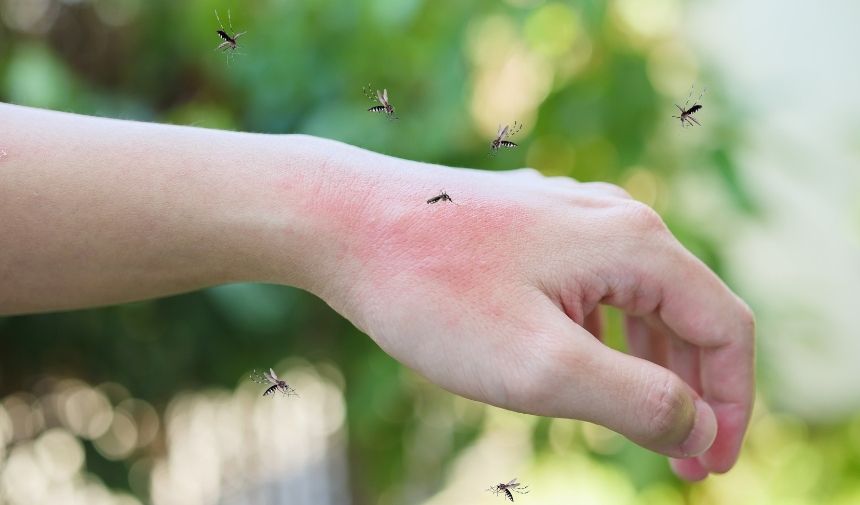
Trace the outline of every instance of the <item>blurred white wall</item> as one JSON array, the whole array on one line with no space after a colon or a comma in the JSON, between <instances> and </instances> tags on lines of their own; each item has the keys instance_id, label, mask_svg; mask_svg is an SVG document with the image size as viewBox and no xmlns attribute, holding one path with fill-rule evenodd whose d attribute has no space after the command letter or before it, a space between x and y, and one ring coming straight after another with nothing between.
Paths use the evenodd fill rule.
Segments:
<instances>
[{"instance_id":1,"label":"blurred white wall","mask_svg":"<svg viewBox=\"0 0 860 505\"><path fill-rule=\"evenodd\" d=\"M758 315L760 358L768 395L778 405L810 418L833 418L860 410L860 333L856 317L860 314L860 94L860 65L856 54L860 43L860 2L853 0L802 1L798 0L724 0L693 3L684 24L684 37L693 41L706 64L715 64L727 87L719 91L747 109L750 115L744 131L740 162L743 180L764 212L757 221L736 220L737 230L724 245L729 259L730 283L750 299ZM715 215L707 209L690 209L702 213L703 226L723 226L706 223Z\"/></svg>"}]
</instances>

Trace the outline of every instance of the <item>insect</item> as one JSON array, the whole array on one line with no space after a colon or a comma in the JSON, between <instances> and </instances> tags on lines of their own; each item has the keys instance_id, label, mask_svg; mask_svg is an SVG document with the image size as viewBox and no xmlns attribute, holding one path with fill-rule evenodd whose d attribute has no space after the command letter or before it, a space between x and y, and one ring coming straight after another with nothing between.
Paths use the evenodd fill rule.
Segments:
<instances>
[{"instance_id":1,"label":"insect","mask_svg":"<svg viewBox=\"0 0 860 505\"><path fill-rule=\"evenodd\" d=\"M376 90L376 94L374 97L370 83L368 86L363 88L363 91L366 97L372 101L381 104L369 108L368 111L373 112L382 112L390 119L398 119L395 115L395 108L389 103L387 89L383 89L382 91Z\"/></svg>"},{"instance_id":2,"label":"insect","mask_svg":"<svg viewBox=\"0 0 860 505\"><path fill-rule=\"evenodd\" d=\"M280 392L287 396L298 396L293 388L292 388L283 380L279 378L271 368L270 369L259 374L256 370L252 372L250 379L254 382L270 386L264 391L263 396L267 396L276 392Z\"/></svg>"},{"instance_id":3,"label":"insect","mask_svg":"<svg viewBox=\"0 0 860 505\"><path fill-rule=\"evenodd\" d=\"M514 499L512 491L521 494L527 494L529 491L527 486L521 486L521 484L517 482L517 477L506 483L500 483L486 490L496 495L503 493L512 503Z\"/></svg>"},{"instance_id":4,"label":"insect","mask_svg":"<svg viewBox=\"0 0 860 505\"><path fill-rule=\"evenodd\" d=\"M683 127L694 124L702 126L692 115L704 107L699 103L707 90L707 88L704 89L698 98L691 107L687 108L688 105L693 93L693 87L691 87L690 93L687 98L683 107L676 104L675 105L678 109L680 114L671 117L679 119Z\"/></svg>"},{"instance_id":5,"label":"insect","mask_svg":"<svg viewBox=\"0 0 860 505\"><path fill-rule=\"evenodd\" d=\"M228 63L231 54L236 52L238 45L237 39L248 32L243 32L235 33L232 26L231 12L228 8L228 23L231 31L235 34L231 36L226 30L221 20L217 10L215 10L215 14L221 29L216 31L223 41L216 48L216 50L220 50L227 53Z\"/></svg>"},{"instance_id":6,"label":"insect","mask_svg":"<svg viewBox=\"0 0 860 505\"><path fill-rule=\"evenodd\" d=\"M500 124L496 138L491 143L491 154L493 154L503 147L506 148L514 148L519 146L516 143L506 140L520 131L522 127L521 123L519 124L515 121L512 126L505 125L503 128Z\"/></svg>"},{"instance_id":7,"label":"insect","mask_svg":"<svg viewBox=\"0 0 860 505\"><path fill-rule=\"evenodd\" d=\"M440 190L440 194L434 197L427 200L427 204L434 204L440 201L447 201L455 204L451 198L444 190Z\"/></svg>"}]
</instances>

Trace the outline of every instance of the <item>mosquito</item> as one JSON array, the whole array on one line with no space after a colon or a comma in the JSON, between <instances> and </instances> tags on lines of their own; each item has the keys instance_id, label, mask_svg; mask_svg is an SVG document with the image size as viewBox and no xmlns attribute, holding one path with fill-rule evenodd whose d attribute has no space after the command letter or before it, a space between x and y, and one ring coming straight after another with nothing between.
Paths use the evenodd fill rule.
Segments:
<instances>
[{"instance_id":1,"label":"mosquito","mask_svg":"<svg viewBox=\"0 0 860 505\"><path fill-rule=\"evenodd\" d=\"M382 112L390 119L398 119L395 115L395 108L389 103L387 89L383 89L382 91L376 90L376 95L374 96L370 83L368 86L363 88L363 91L366 97L372 101L381 104L369 108L368 111L373 112Z\"/></svg>"},{"instance_id":2,"label":"mosquito","mask_svg":"<svg viewBox=\"0 0 860 505\"><path fill-rule=\"evenodd\" d=\"M517 482L517 477L506 483L500 483L486 490L496 495L503 493L512 503L514 499L512 491L521 494L527 494L529 491L527 486L521 486L521 484Z\"/></svg>"},{"instance_id":3,"label":"mosquito","mask_svg":"<svg viewBox=\"0 0 860 505\"><path fill-rule=\"evenodd\" d=\"M445 190L440 190L440 194L434 197L427 200L427 204L434 204L440 201L447 201L453 203L455 203L447 193Z\"/></svg>"},{"instance_id":4,"label":"mosquito","mask_svg":"<svg viewBox=\"0 0 860 505\"><path fill-rule=\"evenodd\" d=\"M231 12L228 8L228 24L230 28L230 32L228 32L224 26L216 8L215 14L221 29L216 31L223 41L216 48L216 50L220 50L227 53L227 58L229 63L231 53L235 53L238 47L237 39L246 33L246 31L237 33L236 34L232 26ZM229 33L231 32L235 34L231 36Z\"/></svg>"},{"instance_id":5,"label":"mosquito","mask_svg":"<svg viewBox=\"0 0 860 505\"><path fill-rule=\"evenodd\" d=\"M680 114L671 117L679 119L683 128L687 125L701 125L692 115L704 107L699 103L707 90L707 88L704 89L697 100L695 101L693 105L688 108L687 106L693 93L694 86L691 86L690 92L685 102L684 107L674 104L678 109Z\"/></svg>"},{"instance_id":6,"label":"mosquito","mask_svg":"<svg viewBox=\"0 0 860 505\"><path fill-rule=\"evenodd\" d=\"M287 396L298 396L293 388L288 385L287 382L279 378L271 367L270 369L259 374L256 370L252 372L250 379L254 382L267 385L269 386L264 392L262 396L267 396L276 392L280 392Z\"/></svg>"},{"instance_id":7,"label":"mosquito","mask_svg":"<svg viewBox=\"0 0 860 505\"><path fill-rule=\"evenodd\" d=\"M505 125L503 128L500 124L497 135L491 143L491 154L495 153L501 148L515 148L519 145L507 139L513 136L521 130L522 124L515 121L512 126Z\"/></svg>"}]
</instances>

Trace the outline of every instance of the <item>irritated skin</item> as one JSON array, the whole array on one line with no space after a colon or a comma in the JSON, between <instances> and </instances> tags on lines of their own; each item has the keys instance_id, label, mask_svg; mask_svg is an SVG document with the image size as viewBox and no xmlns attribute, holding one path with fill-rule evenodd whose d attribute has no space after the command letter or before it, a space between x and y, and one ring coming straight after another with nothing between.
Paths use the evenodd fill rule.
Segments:
<instances>
[{"instance_id":1,"label":"irritated skin","mask_svg":"<svg viewBox=\"0 0 860 505\"><path fill-rule=\"evenodd\" d=\"M682 477L696 480L734 465L749 417L753 393L753 318L748 308L700 262L680 246L654 212L611 185L544 177L531 169L497 173L437 166L392 158L314 137L257 135L99 119L0 105L0 140L9 156L0 160L0 311L8 314L78 308L166 295L231 281L265 281L299 286L318 295L372 337L385 351L449 391L501 407L534 414L582 419L606 425L645 447L678 459L672 465ZM616 352L601 344L599 305L614 305L626 312L631 355ZM454 202L425 203L444 188Z\"/></svg>"}]
</instances>

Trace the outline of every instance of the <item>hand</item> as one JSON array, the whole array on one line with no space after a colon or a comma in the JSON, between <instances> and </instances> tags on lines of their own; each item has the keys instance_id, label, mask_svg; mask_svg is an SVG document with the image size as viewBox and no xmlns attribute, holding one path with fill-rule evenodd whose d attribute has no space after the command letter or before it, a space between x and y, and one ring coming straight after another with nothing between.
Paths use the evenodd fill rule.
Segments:
<instances>
[{"instance_id":1,"label":"hand","mask_svg":"<svg viewBox=\"0 0 860 505\"><path fill-rule=\"evenodd\" d=\"M8 153L0 173L0 279L0 315L96 306L181 292L226 282L264 280L299 286L316 293L374 338L384 350L451 392L513 410L542 415L575 418L600 423L649 448L679 459L672 464L678 474L692 480L729 469L736 459L750 413L753 395L753 316L747 307L673 238L657 215L613 186L544 178L531 170L503 174L428 165L391 158L314 137L259 135L93 118L0 104L5 121L0 127ZM600 344L599 304L615 305L626 312L632 358ZM453 200L426 204L444 188Z\"/></svg>"},{"instance_id":2,"label":"hand","mask_svg":"<svg viewBox=\"0 0 860 505\"><path fill-rule=\"evenodd\" d=\"M330 162L334 170L352 172L343 185L333 184L304 203L307 214L317 216L321 282L311 288L368 334L388 353L452 393L505 408L538 415L579 419L599 423L652 450L674 458L672 467L681 477L693 480L730 469L736 460L750 414L754 391L754 320L751 311L711 271L678 243L652 208L631 199L620 187L600 183L578 183L568 178L545 178L532 169L497 173L423 165L361 152ZM631 357L601 344L600 304L616 306L625 312ZM444 188L454 202L425 203Z\"/></svg>"}]
</instances>

